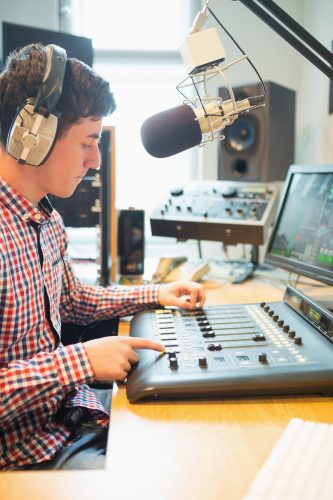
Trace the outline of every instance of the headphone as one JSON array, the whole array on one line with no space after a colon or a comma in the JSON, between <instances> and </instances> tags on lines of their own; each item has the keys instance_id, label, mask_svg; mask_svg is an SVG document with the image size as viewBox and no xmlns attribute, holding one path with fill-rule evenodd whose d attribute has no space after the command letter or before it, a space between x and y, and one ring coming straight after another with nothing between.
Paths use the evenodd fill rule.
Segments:
<instances>
[{"instance_id":1,"label":"headphone","mask_svg":"<svg viewBox=\"0 0 333 500\"><path fill-rule=\"evenodd\" d=\"M6 148L8 154L17 159L18 163L39 166L48 158L56 142L59 114L55 109L61 95L66 66L67 56L66 51L62 48L56 45L51 44L46 46L47 61L44 77L36 98L28 98L18 110L9 131Z\"/></svg>"}]
</instances>

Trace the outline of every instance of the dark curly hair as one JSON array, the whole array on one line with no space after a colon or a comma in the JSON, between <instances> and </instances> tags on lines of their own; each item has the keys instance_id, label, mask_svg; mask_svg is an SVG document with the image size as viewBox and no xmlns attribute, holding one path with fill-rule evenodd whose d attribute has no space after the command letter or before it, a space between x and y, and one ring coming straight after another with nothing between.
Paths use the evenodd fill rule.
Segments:
<instances>
[{"instance_id":1,"label":"dark curly hair","mask_svg":"<svg viewBox=\"0 0 333 500\"><path fill-rule=\"evenodd\" d=\"M58 137L64 135L70 126L80 121L81 118L90 117L101 118L112 113L116 107L115 102L108 83L91 68L79 60L68 57L67 61L62 93L56 108L60 115L58 130ZM44 76L46 64L46 47L38 43L34 43L17 50L8 56L5 66L0 76L0 141L5 147L10 127L19 107L23 104L26 99L36 97Z\"/></svg>"}]
</instances>

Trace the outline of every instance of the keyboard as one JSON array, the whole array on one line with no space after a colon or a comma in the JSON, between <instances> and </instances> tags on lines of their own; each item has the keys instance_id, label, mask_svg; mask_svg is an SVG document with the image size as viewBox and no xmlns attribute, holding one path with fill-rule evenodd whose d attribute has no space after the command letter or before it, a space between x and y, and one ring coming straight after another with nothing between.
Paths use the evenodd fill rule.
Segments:
<instances>
[{"instance_id":1,"label":"keyboard","mask_svg":"<svg viewBox=\"0 0 333 500\"><path fill-rule=\"evenodd\" d=\"M245 500L333 500L333 475L332 471L333 457L333 424L316 423L295 418L291 420L256 477L244 499Z\"/></svg>"}]
</instances>

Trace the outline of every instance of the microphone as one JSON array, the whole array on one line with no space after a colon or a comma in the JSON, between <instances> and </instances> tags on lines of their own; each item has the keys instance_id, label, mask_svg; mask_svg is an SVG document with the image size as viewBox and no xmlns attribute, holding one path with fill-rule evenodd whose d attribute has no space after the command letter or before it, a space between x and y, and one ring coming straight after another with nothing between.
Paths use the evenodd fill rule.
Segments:
<instances>
[{"instance_id":1,"label":"microphone","mask_svg":"<svg viewBox=\"0 0 333 500\"><path fill-rule=\"evenodd\" d=\"M238 101L232 99L224 101L218 99L194 109L190 106L185 104L160 112L146 119L141 128L141 138L143 145L148 153L157 158L164 158L174 155L198 145L203 142L214 139L215 135L227 126L232 124L238 117L239 113L248 111L254 107L262 106L264 101L264 96L254 96Z\"/></svg>"},{"instance_id":2,"label":"microphone","mask_svg":"<svg viewBox=\"0 0 333 500\"><path fill-rule=\"evenodd\" d=\"M180 46L180 51L185 68L189 76L182 83L178 85L176 89L189 86L186 82L190 79L198 97L193 100L187 98L182 105L158 113L146 119L141 128L141 139L144 147L149 154L158 158L164 158L174 155L198 145L202 146L206 141L212 141L216 138L224 139L223 135L218 134L221 130L230 125L237 119L239 114L255 109L264 105L266 91L261 78L256 70L264 89L264 95L248 97L242 100L236 101L233 90L225 72L238 63L248 58L235 41L243 56L220 69L219 64L225 60L225 52L216 28L201 30L207 19L207 9L212 13L208 6L210 0L206 0L204 8L196 17L190 34ZM210 79L217 75L221 76L229 92L230 99L224 101L219 97L210 97L207 93L207 84ZM204 95L200 95L197 85L204 86ZM249 64L255 69L252 63Z\"/></svg>"}]
</instances>

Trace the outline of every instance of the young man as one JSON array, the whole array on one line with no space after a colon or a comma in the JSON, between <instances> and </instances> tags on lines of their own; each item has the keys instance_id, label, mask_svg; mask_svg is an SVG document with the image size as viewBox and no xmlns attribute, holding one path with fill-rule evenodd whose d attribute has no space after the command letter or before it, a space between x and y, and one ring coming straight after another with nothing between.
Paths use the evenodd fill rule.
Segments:
<instances>
[{"instance_id":1,"label":"young man","mask_svg":"<svg viewBox=\"0 0 333 500\"><path fill-rule=\"evenodd\" d=\"M23 468L102 468L104 463L109 408L105 408L86 384L101 381L125 380L133 364L138 362L137 349L163 350L163 345L148 340L123 337L107 337L64 346L60 339L61 323L71 322L86 325L94 321L129 315L143 309L171 305L190 309L199 304L203 306L205 298L202 286L191 282L177 282L169 285L95 287L82 284L76 278L66 250L67 241L63 222L48 200L47 194L69 197L90 168L98 168L100 161L98 145L103 117L114 111L115 105L108 84L90 68L75 59L68 59L65 65L62 91L55 108L60 115L54 146L39 166L29 161L30 150L36 147L33 130L24 143L28 150L17 159L12 151L13 123L16 116L20 127L25 113L34 117L34 112L24 104L27 99L35 99L48 72L49 47L33 44L13 53L0 76L0 153L0 469L5 470Z\"/></svg>"}]
</instances>

